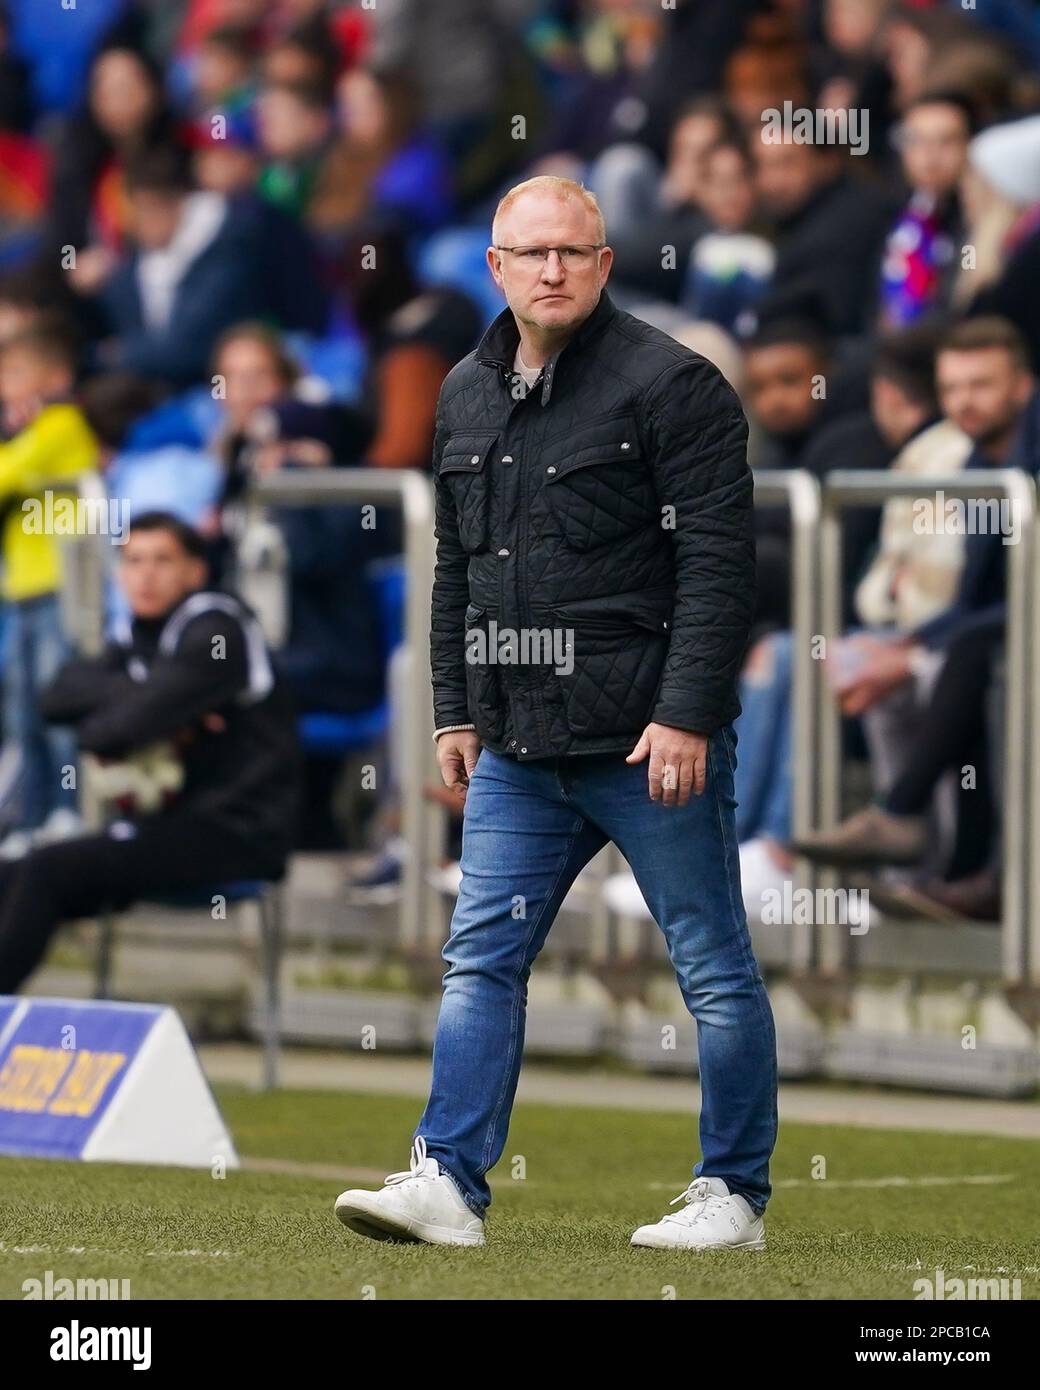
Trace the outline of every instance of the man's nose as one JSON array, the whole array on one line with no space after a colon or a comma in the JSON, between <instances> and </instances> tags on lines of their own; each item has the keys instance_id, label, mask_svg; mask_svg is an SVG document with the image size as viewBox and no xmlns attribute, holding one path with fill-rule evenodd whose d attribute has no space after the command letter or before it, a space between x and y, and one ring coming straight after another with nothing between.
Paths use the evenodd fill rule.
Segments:
<instances>
[{"instance_id":1,"label":"man's nose","mask_svg":"<svg viewBox=\"0 0 1040 1390\"><path fill-rule=\"evenodd\" d=\"M558 283L564 278L565 272L559 253L554 249L549 251L546 259L543 264L542 279L554 284Z\"/></svg>"}]
</instances>

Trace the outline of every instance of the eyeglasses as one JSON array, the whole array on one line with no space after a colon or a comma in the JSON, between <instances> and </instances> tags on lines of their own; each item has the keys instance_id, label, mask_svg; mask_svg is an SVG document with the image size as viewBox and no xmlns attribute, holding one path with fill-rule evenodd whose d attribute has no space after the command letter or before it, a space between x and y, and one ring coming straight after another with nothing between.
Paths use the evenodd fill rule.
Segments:
<instances>
[{"instance_id":1,"label":"eyeglasses","mask_svg":"<svg viewBox=\"0 0 1040 1390\"><path fill-rule=\"evenodd\" d=\"M496 246L497 251L510 253L521 265L528 266L544 265L547 261L550 253L555 251L564 267L571 270L583 270L591 266L599 250L604 248L605 243L573 245L557 247L533 246L506 247Z\"/></svg>"}]
</instances>

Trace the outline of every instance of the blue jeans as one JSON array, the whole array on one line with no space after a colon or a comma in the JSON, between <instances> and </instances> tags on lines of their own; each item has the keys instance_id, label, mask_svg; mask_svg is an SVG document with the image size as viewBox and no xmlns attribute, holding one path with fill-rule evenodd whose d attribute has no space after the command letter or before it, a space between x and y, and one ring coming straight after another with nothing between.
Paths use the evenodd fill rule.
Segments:
<instances>
[{"instance_id":1,"label":"blue jeans","mask_svg":"<svg viewBox=\"0 0 1040 1390\"><path fill-rule=\"evenodd\" d=\"M793 632L779 631L762 640L768 643L768 659L761 660L750 675L746 666L738 687L742 711L735 726L743 751L736 777L738 839L741 843L762 835L785 845L791 838L792 800L792 704Z\"/></svg>"},{"instance_id":2,"label":"blue jeans","mask_svg":"<svg viewBox=\"0 0 1040 1390\"><path fill-rule=\"evenodd\" d=\"M33 599L10 603L7 614L3 668L4 698L4 738L16 744L21 754L21 805L17 828L34 829L40 826L54 809L76 810L75 782L67 775L76 765L76 739L70 730L45 724L40 714L39 696L72 654L64 632L59 597L53 593Z\"/></svg>"},{"instance_id":3,"label":"blue jeans","mask_svg":"<svg viewBox=\"0 0 1040 1390\"><path fill-rule=\"evenodd\" d=\"M777 1072L774 1024L768 997L751 947L741 895L733 797L734 734L728 727L710 737L706 791L681 808L649 799L646 761L628 766L622 753L520 762L482 749L467 794L464 815L461 888L443 955L448 964L434 1047L431 1095L415 1132L457 1185L469 1207L482 1216L492 1197L485 1176L503 1152L521 1064L529 973L559 908L578 872L610 839L620 847L665 938L685 1004L697 1023L702 1098L700 1120L701 1159L692 1174L720 1177L760 1213L771 1193L767 1169L777 1133Z\"/></svg>"}]
</instances>

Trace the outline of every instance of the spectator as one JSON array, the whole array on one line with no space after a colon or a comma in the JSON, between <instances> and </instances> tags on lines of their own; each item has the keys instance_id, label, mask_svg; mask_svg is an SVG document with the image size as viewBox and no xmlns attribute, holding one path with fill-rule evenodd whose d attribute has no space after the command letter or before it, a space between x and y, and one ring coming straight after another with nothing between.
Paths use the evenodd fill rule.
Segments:
<instances>
[{"instance_id":1,"label":"spectator","mask_svg":"<svg viewBox=\"0 0 1040 1390\"><path fill-rule=\"evenodd\" d=\"M77 265L81 279L89 273L94 289L111 267L112 259L122 249L128 229L124 183L127 165L145 152L168 146L175 139L175 121L164 97L162 75L143 54L123 47L103 50L92 62L86 107L63 122L55 154L47 248L57 259L59 248L70 245L78 250Z\"/></svg>"},{"instance_id":2,"label":"spectator","mask_svg":"<svg viewBox=\"0 0 1040 1390\"><path fill-rule=\"evenodd\" d=\"M226 25L211 30L200 43L194 68L192 87L193 104L200 113L216 108L225 113L238 111L252 100L258 47L258 37L256 31L248 27Z\"/></svg>"},{"instance_id":3,"label":"spectator","mask_svg":"<svg viewBox=\"0 0 1040 1390\"><path fill-rule=\"evenodd\" d=\"M754 468L805 468L819 478L838 464L843 468L884 468L891 453L865 408L850 398L844 374L830 345L809 320L783 319L765 324L745 346L747 408L761 435L754 453ZM759 584L756 629L789 626L790 532L787 509L756 508ZM868 508L849 521L844 550L843 592L848 596L876 535L878 512Z\"/></svg>"},{"instance_id":4,"label":"spectator","mask_svg":"<svg viewBox=\"0 0 1040 1390\"><path fill-rule=\"evenodd\" d=\"M742 751L737 770L738 834L742 843L742 870L748 902L790 873L792 861L786 849L791 829L792 769L791 696L793 633L781 631L768 634L752 646L742 674L740 695L743 712L737 725ZM872 366L871 411L875 426L889 447L898 451L890 467L896 472L926 475L954 473L963 467L972 443L952 422L939 420L934 381L934 334L918 328L883 341ZM907 631L942 611L954 598L963 561L963 538L945 535L921 536L914 525L913 499L893 499L885 505L879 552L855 590L859 621L875 631ZM836 665L847 645L838 643Z\"/></svg>"},{"instance_id":5,"label":"spectator","mask_svg":"<svg viewBox=\"0 0 1040 1390\"><path fill-rule=\"evenodd\" d=\"M863 287L876 282L885 236L891 221L889 201L875 190L854 181L841 162L850 156L829 145L759 141L755 146L759 194L765 214L772 222L778 251L773 286L759 306L763 319L783 313L809 314L828 334L853 335L863 332L875 309Z\"/></svg>"},{"instance_id":6,"label":"spectator","mask_svg":"<svg viewBox=\"0 0 1040 1390\"><path fill-rule=\"evenodd\" d=\"M203 541L173 516L154 512L136 518L121 554L121 576L134 618L129 633L97 658L74 660L63 668L45 694L44 711L50 721L76 730L81 749L110 764L101 773L104 784L148 785L159 807L146 810L146 797L106 831L35 849L19 862L0 868L0 990L11 994L33 973L60 923L128 906L144 897L214 888L237 879L274 879L283 875L297 808L297 756L292 714L255 620L236 598L207 589ZM173 785L178 790L163 805L162 788Z\"/></svg>"},{"instance_id":7,"label":"spectator","mask_svg":"<svg viewBox=\"0 0 1040 1390\"><path fill-rule=\"evenodd\" d=\"M968 143L973 131L973 115L968 104L956 95L939 95L919 97L907 110L896 133L905 179L911 191L909 201L901 212L886 241L881 284L881 327L890 331L947 306L958 267L964 230L957 191L966 166Z\"/></svg>"},{"instance_id":8,"label":"spectator","mask_svg":"<svg viewBox=\"0 0 1040 1390\"><path fill-rule=\"evenodd\" d=\"M128 187L136 251L122 259L101 290L100 303L114 338L102 346L104 366L129 369L177 386L195 383L204 377L214 342L223 329L240 319L262 315L267 310L269 287L259 283L256 274L256 244L248 228L233 216L228 200L220 194L192 189L185 161L176 151L164 150L145 156L129 170Z\"/></svg>"},{"instance_id":9,"label":"spectator","mask_svg":"<svg viewBox=\"0 0 1040 1390\"><path fill-rule=\"evenodd\" d=\"M835 694L845 715L866 715L868 732L882 765L875 768L882 793L880 801L835 827L809 837L798 848L812 858L841 863L915 863L923 857L928 844L921 802L925 782L929 797L934 780L914 778L913 807L902 793L892 799L900 775L927 743L930 770L950 766L949 722L937 726L928 702L949 646L962 635L1003 620L1005 539L997 527L967 534L964 563L954 600L940 613L892 642L860 638L857 665L838 686ZM937 373L944 413L970 437L975 445L967 464L970 468L1020 467L1035 475L1040 464L1040 401L1024 341L1011 324L1003 320L982 318L957 325L941 343ZM956 750L968 761L968 752L958 740Z\"/></svg>"},{"instance_id":10,"label":"spectator","mask_svg":"<svg viewBox=\"0 0 1040 1390\"><path fill-rule=\"evenodd\" d=\"M961 275L961 302L968 301L968 312L973 315L1002 316L1014 323L1030 345L1034 369L1040 370L1040 114L985 130L973 140L969 152L970 171L965 179L965 192L970 201L972 225L966 237L976 256Z\"/></svg>"},{"instance_id":11,"label":"spectator","mask_svg":"<svg viewBox=\"0 0 1040 1390\"><path fill-rule=\"evenodd\" d=\"M771 279L776 256L770 243L752 231L755 207L755 191L752 162L746 147L738 141L717 144L706 156L704 180L700 202L710 227L694 242L680 306L695 319L706 319L732 331L749 320L751 311Z\"/></svg>"},{"instance_id":12,"label":"spectator","mask_svg":"<svg viewBox=\"0 0 1040 1390\"><path fill-rule=\"evenodd\" d=\"M59 593L62 576L59 534L46 521L48 501L75 491L75 480L95 466L97 444L73 398L78 355L68 326L53 318L24 329L0 349L0 395L7 441L0 446L0 504L3 508L3 596L8 605L4 678L4 733L21 754L21 806L14 830L3 843L3 854L13 857L26 852L33 838L57 839L76 828L75 748L67 736L45 729L39 708L40 693L69 653Z\"/></svg>"},{"instance_id":13,"label":"spectator","mask_svg":"<svg viewBox=\"0 0 1040 1390\"><path fill-rule=\"evenodd\" d=\"M369 404L375 434L366 451L366 462L375 467L429 469L432 455L436 402L442 384L449 371L475 345L481 330L480 316L471 300L463 293L445 286L421 290L409 265L403 237L363 232L345 262L354 269L348 275L347 291L353 315L369 346L369 372L362 395ZM365 246L372 249L371 259L365 255Z\"/></svg>"}]
</instances>

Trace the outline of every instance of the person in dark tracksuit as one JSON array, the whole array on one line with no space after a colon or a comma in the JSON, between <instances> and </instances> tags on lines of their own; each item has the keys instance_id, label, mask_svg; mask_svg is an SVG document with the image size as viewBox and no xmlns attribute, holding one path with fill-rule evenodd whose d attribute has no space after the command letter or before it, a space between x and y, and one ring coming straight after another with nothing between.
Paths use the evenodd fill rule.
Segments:
<instances>
[{"instance_id":1,"label":"person in dark tracksuit","mask_svg":"<svg viewBox=\"0 0 1040 1390\"><path fill-rule=\"evenodd\" d=\"M206 589L205 541L172 514L144 513L132 523L121 558L121 578L133 614L128 630L97 657L72 659L42 696L45 719L75 727L81 750L115 763L162 744L182 770L179 789L153 813L129 812L104 831L47 845L0 866L0 994L16 991L42 960L53 933L63 921L91 917L108 908L122 909L142 898L213 887L236 880L281 878L292 845L298 798L298 762L294 714L253 614L232 595Z\"/></svg>"}]
</instances>

